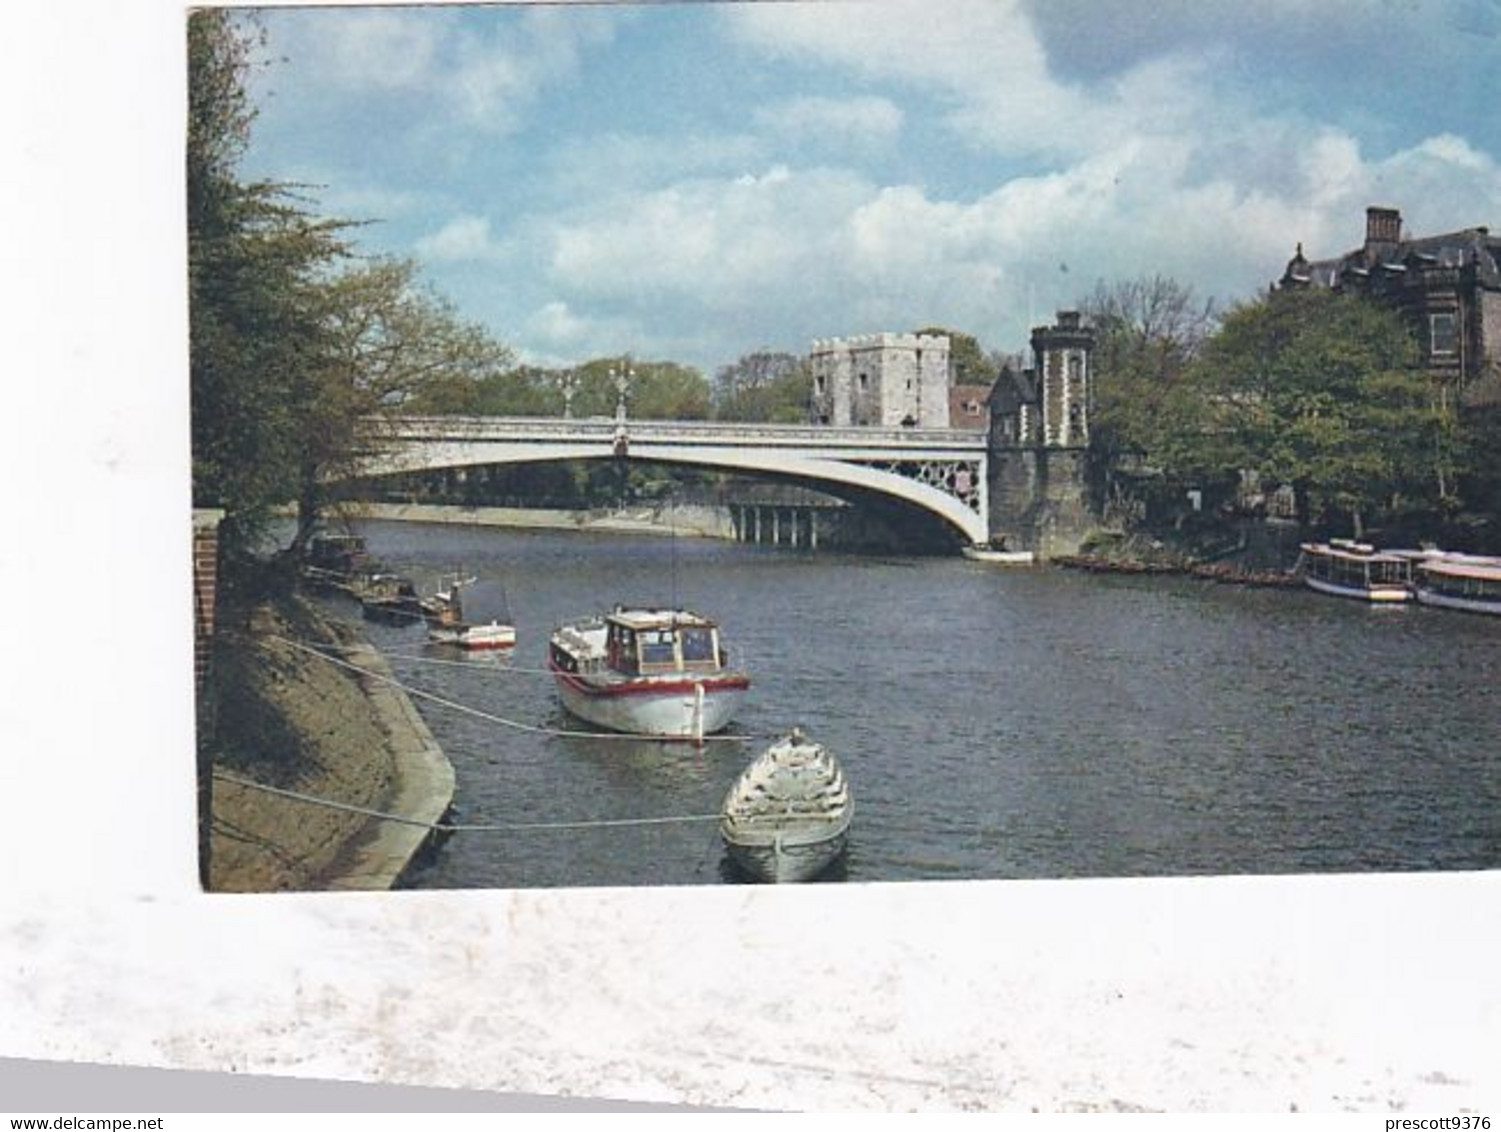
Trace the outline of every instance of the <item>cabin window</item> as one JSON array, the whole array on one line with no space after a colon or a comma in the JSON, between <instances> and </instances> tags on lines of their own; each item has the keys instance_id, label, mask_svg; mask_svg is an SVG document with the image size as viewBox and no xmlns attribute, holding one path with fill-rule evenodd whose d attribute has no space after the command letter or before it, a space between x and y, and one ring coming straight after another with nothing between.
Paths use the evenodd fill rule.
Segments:
<instances>
[{"instance_id":1,"label":"cabin window","mask_svg":"<svg viewBox=\"0 0 1501 1132\"><path fill-rule=\"evenodd\" d=\"M645 630L638 634L640 642L640 657L642 665L665 665L672 666L676 664L673 634L670 629Z\"/></svg>"},{"instance_id":2,"label":"cabin window","mask_svg":"<svg viewBox=\"0 0 1501 1132\"><path fill-rule=\"evenodd\" d=\"M715 658L713 631L705 627L690 627L682 629L680 638L682 657L685 664L712 662Z\"/></svg>"},{"instance_id":3,"label":"cabin window","mask_svg":"<svg viewBox=\"0 0 1501 1132\"><path fill-rule=\"evenodd\" d=\"M611 626L607 643L607 661L610 666L622 671L633 672L637 670L635 633L630 629L618 626Z\"/></svg>"}]
</instances>

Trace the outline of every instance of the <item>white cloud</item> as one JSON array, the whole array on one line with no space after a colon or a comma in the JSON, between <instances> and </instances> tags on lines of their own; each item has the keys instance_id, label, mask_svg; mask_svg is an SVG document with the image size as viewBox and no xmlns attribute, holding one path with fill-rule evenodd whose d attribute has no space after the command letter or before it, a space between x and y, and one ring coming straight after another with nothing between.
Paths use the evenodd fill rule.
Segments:
<instances>
[{"instance_id":1,"label":"white cloud","mask_svg":"<svg viewBox=\"0 0 1501 1132\"><path fill-rule=\"evenodd\" d=\"M272 52L298 61L298 86L292 98L426 96L437 112L458 114L466 127L503 131L514 128L544 91L577 75L586 51L609 42L618 16L602 9L564 11L549 7L530 8L508 19L485 23L469 20L462 7L425 6L380 8L341 7L277 12L270 21L275 33Z\"/></svg>"},{"instance_id":2,"label":"white cloud","mask_svg":"<svg viewBox=\"0 0 1501 1132\"><path fill-rule=\"evenodd\" d=\"M441 27L418 11L398 8L351 8L309 13L307 19L290 22L291 50L304 57L318 59L316 78L330 85L353 89L410 89L430 86L440 51Z\"/></svg>"},{"instance_id":3,"label":"white cloud","mask_svg":"<svg viewBox=\"0 0 1501 1132\"><path fill-rule=\"evenodd\" d=\"M756 114L757 123L776 132L818 139L829 144L848 142L863 144L891 141L900 133L903 120L902 110L887 98L870 96L838 99L812 96L785 100L759 109Z\"/></svg>"},{"instance_id":4,"label":"white cloud","mask_svg":"<svg viewBox=\"0 0 1501 1132\"><path fill-rule=\"evenodd\" d=\"M418 239L416 249L418 256L438 262L472 262L498 259L504 254L502 246L492 238L490 221L486 218L470 215L463 215L450 220L436 232Z\"/></svg>"}]
</instances>

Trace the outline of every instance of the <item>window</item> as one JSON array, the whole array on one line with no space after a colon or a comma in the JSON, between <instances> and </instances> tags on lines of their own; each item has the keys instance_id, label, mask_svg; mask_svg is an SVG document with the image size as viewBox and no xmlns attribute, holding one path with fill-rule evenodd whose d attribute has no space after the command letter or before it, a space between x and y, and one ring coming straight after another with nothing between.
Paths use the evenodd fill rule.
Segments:
<instances>
[{"instance_id":1,"label":"window","mask_svg":"<svg viewBox=\"0 0 1501 1132\"><path fill-rule=\"evenodd\" d=\"M858 384L860 391L865 392L868 387L868 374L863 372L858 375Z\"/></svg>"},{"instance_id":2,"label":"window","mask_svg":"<svg viewBox=\"0 0 1501 1132\"><path fill-rule=\"evenodd\" d=\"M1457 351L1456 315L1450 312L1429 314L1429 355L1454 355Z\"/></svg>"},{"instance_id":3,"label":"window","mask_svg":"<svg viewBox=\"0 0 1501 1132\"><path fill-rule=\"evenodd\" d=\"M685 663L693 663L712 662L715 658L713 630L701 627L686 627L681 630L680 641L682 656Z\"/></svg>"},{"instance_id":4,"label":"window","mask_svg":"<svg viewBox=\"0 0 1501 1132\"><path fill-rule=\"evenodd\" d=\"M648 665L674 665L676 661L672 630L650 629L639 633L641 649L641 663Z\"/></svg>"}]
</instances>

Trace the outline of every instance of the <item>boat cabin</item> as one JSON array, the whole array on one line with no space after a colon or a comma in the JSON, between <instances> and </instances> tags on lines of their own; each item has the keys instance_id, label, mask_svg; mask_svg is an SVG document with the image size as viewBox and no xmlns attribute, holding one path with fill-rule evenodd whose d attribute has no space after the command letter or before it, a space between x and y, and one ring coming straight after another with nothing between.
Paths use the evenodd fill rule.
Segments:
<instances>
[{"instance_id":1,"label":"boat cabin","mask_svg":"<svg viewBox=\"0 0 1501 1132\"><path fill-rule=\"evenodd\" d=\"M1492 605L1501 610L1501 559L1457 556L1448 560L1434 560L1419 565L1419 585L1428 593L1479 604Z\"/></svg>"},{"instance_id":2,"label":"boat cabin","mask_svg":"<svg viewBox=\"0 0 1501 1132\"><path fill-rule=\"evenodd\" d=\"M1348 540L1333 540L1327 545L1303 544L1301 568L1307 579L1343 590L1404 592L1411 581L1414 556L1406 552L1396 553L1382 552L1367 544L1354 543Z\"/></svg>"},{"instance_id":3,"label":"boat cabin","mask_svg":"<svg viewBox=\"0 0 1501 1132\"><path fill-rule=\"evenodd\" d=\"M332 571L353 572L367 567L371 561L366 541L362 536L347 534L327 534L313 537L308 547L307 562L313 567Z\"/></svg>"},{"instance_id":4,"label":"boat cabin","mask_svg":"<svg viewBox=\"0 0 1501 1132\"><path fill-rule=\"evenodd\" d=\"M618 610L606 616L606 664L614 670L633 675L645 675L661 673L719 671L726 662L718 641L718 629L715 623L692 613L649 610Z\"/></svg>"}]
</instances>

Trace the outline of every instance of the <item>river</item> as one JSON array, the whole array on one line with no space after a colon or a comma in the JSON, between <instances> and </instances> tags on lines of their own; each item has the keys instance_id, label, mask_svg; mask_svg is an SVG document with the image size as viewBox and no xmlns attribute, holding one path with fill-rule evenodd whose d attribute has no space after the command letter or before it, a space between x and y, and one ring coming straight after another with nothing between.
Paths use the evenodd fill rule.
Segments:
<instances>
[{"instance_id":1,"label":"river","mask_svg":"<svg viewBox=\"0 0 1501 1132\"><path fill-rule=\"evenodd\" d=\"M554 623L618 603L680 603L720 619L733 659L750 670L755 684L734 728L746 741L692 745L540 735L420 698L417 705L456 769L458 822L535 828L454 833L409 883L422 888L735 884L711 821L548 829L546 824L712 815L745 762L796 724L843 762L857 803L849 851L830 882L1491 869L1501 864L1501 620L1420 608L1375 608L1301 591L1245 589L1186 579L1087 575L1054 568L1001 568L956 558L877 558L805 553L706 540L370 522L359 525L376 557L430 589L452 569L503 582L519 636L513 655L467 655L425 642L422 627L363 626L406 685L527 727L579 728L562 713L542 665Z\"/></svg>"}]
</instances>

